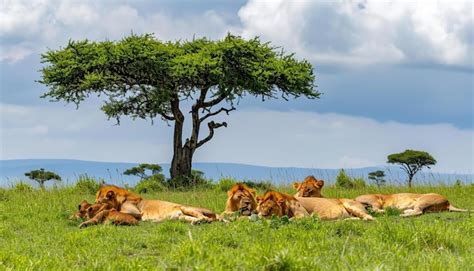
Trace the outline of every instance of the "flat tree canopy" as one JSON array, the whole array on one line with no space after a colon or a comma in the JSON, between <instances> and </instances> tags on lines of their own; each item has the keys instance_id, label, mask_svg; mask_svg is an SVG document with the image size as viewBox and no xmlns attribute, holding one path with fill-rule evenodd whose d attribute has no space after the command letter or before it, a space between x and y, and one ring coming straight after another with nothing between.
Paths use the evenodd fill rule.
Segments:
<instances>
[{"instance_id":1,"label":"flat tree canopy","mask_svg":"<svg viewBox=\"0 0 474 271\"><path fill-rule=\"evenodd\" d=\"M182 175L190 176L192 158L195 150L207 142L213 137L215 129L228 126L226 122L217 123L211 118L221 113L228 114L235 109L235 102L247 95L256 96L266 99L280 97L286 100L302 96L309 98L317 98L321 95L315 88L315 79L311 64L305 60L298 60L294 56L256 38L248 40L230 34L221 40L214 41L203 38L190 41L163 42L148 34L146 35L132 35L119 41L70 41L65 48L48 51L42 55L42 62L47 65L41 70L42 76L40 82L50 88L42 97L74 103L78 105L92 94L101 95L106 98L102 109L109 118L115 118L119 123L121 116L128 116L132 118L153 119L157 117L169 122L174 122L174 153L170 173L173 178ZM184 140L182 136L185 114L191 114L192 124L191 135ZM206 137L200 137L200 128L202 123L206 123L208 131ZM183 109L182 101L191 101L192 105L187 109Z\"/></svg>"},{"instance_id":2,"label":"flat tree canopy","mask_svg":"<svg viewBox=\"0 0 474 271\"><path fill-rule=\"evenodd\" d=\"M388 156L388 163L399 164L404 171L408 173L408 184L411 188L413 178L416 173L424 167L430 168L431 165L435 165L437 162L428 152L413 150L408 149L401 153L392 154Z\"/></svg>"},{"instance_id":3,"label":"flat tree canopy","mask_svg":"<svg viewBox=\"0 0 474 271\"><path fill-rule=\"evenodd\" d=\"M49 171L45 171L44 168L42 168L38 170L33 170L29 172L25 173L25 176L29 177L29 179L36 181L40 186L40 188L45 189L44 184L45 182L50 180L61 181L61 177L57 174L53 172Z\"/></svg>"}]
</instances>

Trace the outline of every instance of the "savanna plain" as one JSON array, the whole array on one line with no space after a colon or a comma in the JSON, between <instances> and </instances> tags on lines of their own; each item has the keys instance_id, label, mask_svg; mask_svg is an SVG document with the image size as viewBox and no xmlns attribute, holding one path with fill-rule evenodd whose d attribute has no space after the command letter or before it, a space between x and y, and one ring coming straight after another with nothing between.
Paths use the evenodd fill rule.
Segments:
<instances>
[{"instance_id":1,"label":"savanna plain","mask_svg":"<svg viewBox=\"0 0 474 271\"><path fill-rule=\"evenodd\" d=\"M53 188L44 190L13 188L0 189L0 270L68 270L72 269L121 270L127 269L230 270L458 270L474 270L474 213L433 213L411 218L400 218L396 210L388 210L385 214L375 215L377 221L320 221L315 217L290 221L285 217L266 220L256 219L241 219L229 223L219 222L197 225L190 225L180 221L170 221L161 223L141 222L136 226L98 225L79 230L80 221L69 219L82 199L94 202L95 193L72 187ZM352 198L365 193L434 192L446 196L454 206L461 208L474 209L474 185L457 186L426 186L409 188L388 186L383 188L369 187L361 189L338 189L330 186L323 189L324 197ZM219 213L224 210L226 198L225 190L216 187L181 191L168 191L141 195L145 198L153 198L209 208ZM294 194L294 190L288 187L276 187L275 190Z\"/></svg>"}]
</instances>

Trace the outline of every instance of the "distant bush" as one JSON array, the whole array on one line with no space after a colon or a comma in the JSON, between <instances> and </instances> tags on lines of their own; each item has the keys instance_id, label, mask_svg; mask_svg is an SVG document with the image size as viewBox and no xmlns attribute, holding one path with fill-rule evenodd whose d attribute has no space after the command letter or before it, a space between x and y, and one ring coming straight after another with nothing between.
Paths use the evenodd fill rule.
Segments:
<instances>
[{"instance_id":1,"label":"distant bush","mask_svg":"<svg viewBox=\"0 0 474 271\"><path fill-rule=\"evenodd\" d=\"M346 173L344 169L340 169L339 173L336 178L335 186L338 188L342 188L351 189L353 188L353 185L351 177L348 175Z\"/></svg>"},{"instance_id":2,"label":"distant bush","mask_svg":"<svg viewBox=\"0 0 474 271\"><path fill-rule=\"evenodd\" d=\"M30 184L26 183L20 181L13 186L13 190L16 192L32 192L34 190L32 186Z\"/></svg>"},{"instance_id":3,"label":"distant bush","mask_svg":"<svg viewBox=\"0 0 474 271\"><path fill-rule=\"evenodd\" d=\"M352 178L343 170L345 169L341 169L339 172L338 176L336 177L336 181L335 185L337 188L348 189L353 189L362 188L366 187L366 183L364 179L360 177L358 178Z\"/></svg>"},{"instance_id":4,"label":"distant bush","mask_svg":"<svg viewBox=\"0 0 474 271\"><path fill-rule=\"evenodd\" d=\"M353 188L357 189L358 188L365 188L367 186L365 181L364 178L360 177L359 178L355 178L352 180L353 186Z\"/></svg>"},{"instance_id":5,"label":"distant bush","mask_svg":"<svg viewBox=\"0 0 474 271\"><path fill-rule=\"evenodd\" d=\"M258 182L250 181L244 181L243 183L252 188L265 191L268 190L272 189L273 187L272 183L269 181Z\"/></svg>"},{"instance_id":6,"label":"distant bush","mask_svg":"<svg viewBox=\"0 0 474 271\"><path fill-rule=\"evenodd\" d=\"M93 178L88 176L89 175L80 175L74 187L75 190L81 193L88 194L93 194L97 192L100 186L100 182Z\"/></svg>"},{"instance_id":7,"label":"distant bush","mask_svg":"<svg viewBox=\"0 0 474 271\"><path fill-rule=\"evenodd\" d=\"M134 190L139 193L146 193L161 192L165 190L166 190L165 179L163 175L159 174L151 176L151 177L140 180L135 187Z\"/></svg>"},{"instance_id":8,"label":"distant bush","mask_svg":"<svg viewBox=\"0 0 474 271\"><path fill-rule=\"evenodd\" d=\"M272 182L266 181L262 182L246 181L240 181L235 179L231 177L227 177L219 180L219 182L215 185L217 190L226 192L227 191L231 189L231 187L237 183L243 183L248 186L255 189L265 191L270 189L273 187L271 183Z\"/></svg>"},{"instance_id":9,"label":"distant bush","mask_svg":"<svg viewBox=\"0 0 474 271\"><path fill-rule=\"evenodd\" d=\"M457 179L454 184L455 187L462 187L463 186L463 182L461 180Z\"/></svg>"},{"instance_id":10,"label":"distant bush","mask_svg":"<svg viewBox=\"0 0 474 271\"><path fill-rule=\"evenodd\" d=\"M214 186L212 180L206 179L203 172L198 170L192 170L191 172L191 176L180 176L175 178L168 181L168 185L170 188L177 189L200 188L213 188Z\"/></svg>"},{"instance_id":11,"label":"distant bush","mask_svg":"<svg viewBox=\"0 0 474 271\"><path fill-rule=\"evenodd\" d=\"M224 177L226 178L221 178L218 182L215 187L219 191L227 192L232 186L238 182L236 179L229 177Z\"/></svg>"}]
</instances>

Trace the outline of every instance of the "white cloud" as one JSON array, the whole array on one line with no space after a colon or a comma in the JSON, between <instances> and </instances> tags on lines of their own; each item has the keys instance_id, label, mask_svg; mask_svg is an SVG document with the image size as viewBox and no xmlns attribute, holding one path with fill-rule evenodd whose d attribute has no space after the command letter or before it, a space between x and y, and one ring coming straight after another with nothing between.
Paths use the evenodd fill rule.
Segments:
<instances>
[{"instance_id":1,"label":"white cloud","mask_svg":"<svg viewBox=\"0 0 474 271\"><path fill-rule=\"evenodd\" d=\"M198 37L205 36L212 38L219 38L235 27L227 24L224 18L212 9L182 17L169 16L160 10L152 10L146 14L140 14L137 9L133 7L133 3L85 1L59 1L55 0L25 1L21 0L15 1L6 0L0 7L0 36L2 40L0 47L0 61L14 62L22 59L31 54L44 52L48 48L55 49L66 44L69 39L83 39L98 40L109 39L113 40L119 39L131 33L155 33L157 37L164 40L191 39L194 34Z\"/></svg>"},{"instance_id":2,"label":"white cloud","mask_svg":"<svg viewBox=\"0 0 474 271\"><path fill-rule=\"evenodd\" d=\"M248 37L258 35L272 41L276 41L287 48L316 62L351 66L378 63L414 63L462 66L473 68L473 53L472 30L473 24L473 1L378 1L374 0L356 1L261 1L251 0L238 12L244 26L243 34Z\"/></svg>"},{"instance_id":3,"label":"white cloud","mask_svg":"<svg viewBox=\"0 0 474 271\"><path fill-rule=\"evenodd\" d=\"M215 12L211 5L206 10L187 13L181 17L168 14L160 8L160 4L150 2L150 10L139 12L134 2L112 1L79 1L38 0L34 1L18 0L3 0L0 10L1 59L12 62L20 60L29 54L42 52L48 48L56 48L65 44L68 39L118 39L132 32L138 33L153 32L163 40L188 39L194 35L219 38L229 31L248 37L260 36L264 39L306 58L320 64L355 66L383 63L406 63L442 65L473 68L473 49L472 30L474 26L472 1L380 1L372 0L350 1L262 1L250 0L237 12L241 22L228 20L229 14Z\"/></svg>"},{"instance_id":4,"label":"white cloud","mask_svg":"<svg viewBox=\"0 0 474 271\"><path fill-rule=\"evenodd\" d=\"M427 125L414 125L391 122L380 123L370 119L337 114L323 114L294 111L286 112L263 110L239 110L225 117L230 127L217 129L214 138L195 153L195 162L230 162L261 165L327 168L353 168L385 164L388 154L402 151L408 148L424 150L432 154L439 162L432 171L440 172L473 173L474 157L473 130L461 130L447 124ZM114 126L114 122L108 121L96 105L83 105L77 112L73 107L54 106L27 108L5 105L0 106L2 128L0 133L1 151L1 159L30 158L65 158L104 161L143 162L170 162L172 157L172 129L159 120L153 126L143 121L123 121L121 126ZM206 136L206 129L202 129L202 137Z\"/></svg>"}]
</instances>

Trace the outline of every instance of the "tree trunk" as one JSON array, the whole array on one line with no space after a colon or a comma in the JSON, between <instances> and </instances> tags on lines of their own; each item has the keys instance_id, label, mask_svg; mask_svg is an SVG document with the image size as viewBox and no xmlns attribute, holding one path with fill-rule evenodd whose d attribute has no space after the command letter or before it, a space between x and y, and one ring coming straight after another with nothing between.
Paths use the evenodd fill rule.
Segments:
<instances>
[{"instance_id":1,"label":"tree trunk","mask_svg":"<svg viewBox=\"0 0 474 271\"><path fill-rule=\"evenodd\" d=\"M175 118L173 150L173 156L170 169L170 174L171 180L182 176L187 177L191 176L192 163L192 159L194 151L191 147L188 141L183 145L182 139L183 133L184 117L182 113L179 108L179 100L177 99L172 102L172 108Z\"/></svg>"},{"instance_id":2,"label":"tree trunk","mask_svg":"<svg viewBox=\"0 0 474 271\"><path fill-rule=\"evenodd\" d=\"M408 179L408 187L411 188L412 186L412 180L414 176L414 175L409 174Z\"/></svg>"},{"instance_id":3,"label":"tree trunk","mask_svg":"<svg viewBox=\"0 0 474 271\"><path fill-rule=\"evenodd\" d=\"M187 177L191 175L192 163L192 153L187 149L189 148L184 147L174 151L174 153L170 169L170 173L171 179L182 176L186 176Z\"/></svg>"}]
</instances>

